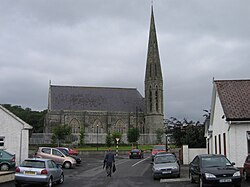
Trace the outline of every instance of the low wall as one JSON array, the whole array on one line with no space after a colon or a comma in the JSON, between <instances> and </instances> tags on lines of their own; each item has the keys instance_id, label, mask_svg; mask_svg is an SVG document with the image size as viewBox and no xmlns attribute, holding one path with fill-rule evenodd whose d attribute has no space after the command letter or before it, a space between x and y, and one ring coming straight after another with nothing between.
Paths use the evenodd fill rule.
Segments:
<instances>
[{"instance_id":1,"label":"low wall","mask_svg":"<svg viewBox=\"0 0 250 187\"><path fill-rule=\"evenodd\" d=\"M194 158L196 155L201 154L207 154L207 148L189 148L188 145L183 145L182 149L183 157L183 163L184 165L188 165Z\"/></svg>"}]
</instances>

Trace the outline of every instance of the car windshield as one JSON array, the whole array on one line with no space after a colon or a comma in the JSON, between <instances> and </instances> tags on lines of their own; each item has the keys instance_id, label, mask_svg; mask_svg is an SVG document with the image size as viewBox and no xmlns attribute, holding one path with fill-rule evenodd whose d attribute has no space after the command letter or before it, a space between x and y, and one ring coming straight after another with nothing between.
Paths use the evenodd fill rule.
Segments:
<instances>
[{"instance_id":1,"label":"car windshield","mask_svg":"<svg viewBox=\"0 0 250 187\"><path fill-rule=\"evenodd\" d=\"M163 145L157 145L153 147L153 150L165 150L167 148Z\"/></svg>"},{"instance_id":2,"label":"car windshield","mask_svg":"<svg viewBox=\"0 0 250 187\"><path fill-rule=\"evenodd\" d=\"M25 167L36 168L45 168L45 162L44 161L34 160L25 160L21 165L21 167Z\"/></svg>"},{"instance_id":3,"label":"car windshield","mask_svg":"<svg viewBox=\"0 0 250 187\"><path fill-rule=\"evenodd\" d=\"M175 157L171 155L166 155L168 156L156 156L155 161L156 164L165 163L172 163L176 162L176 158Z\"/></svg>"},{"instance_id":4,"label":"car windshield","mask_svg":"<svg viewBox=\"0 0 250 187\"><path fill-rule=\"evenodd\" d=\"M206 158L202 158L202 167L206 168L209 167L223 167L230 166L232 165L229 160L224 157L204 157Z\"/></svg>"}]
</instances>

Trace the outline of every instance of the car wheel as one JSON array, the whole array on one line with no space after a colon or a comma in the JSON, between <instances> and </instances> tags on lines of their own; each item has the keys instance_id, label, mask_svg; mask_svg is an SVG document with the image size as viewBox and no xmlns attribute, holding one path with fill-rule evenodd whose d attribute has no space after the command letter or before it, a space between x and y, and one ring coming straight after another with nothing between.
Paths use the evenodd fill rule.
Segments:
<instances>
[{"instance_id":1,"label":"car wheel","mask_svg":"<svg viewBox=\"0 0 250 187\"><path fill-rule=\"evenodd\" d=\"M45 186L48 187L52 187L53 183L52 178L49 178L49 180Z\"/></svg>"},{"instance_id":2,"label":"car wheel","mask_svg":"<svg viewBox=\"0 0 250 187\"><path fill-rule=\"evenodd\" d=\"M0 170L4 171L8 171L9 169L9 165L7 164L2 164L0 168Z\"/></svg>"},{"instance_id":3,"label":"car wheel","mask_svg":"<svg viewBox=\"0 0 250 187\"><path fill-rule=\"evenodd\" d=\"M64 181L64 174L61 174L59 181L58 179L58 184L62 184Z\"/></svg>"},{"instance_id":4,"label":"car wheel","mask_svg":"<svg viewBox=\"0 0 250 187\"><path fill-rule=\"evenodd\" d=\"M69 169L71 167L71 163L69 162L65 162L63 166L65 167L63 168Z\"/></svg>"},{"instance_id":5,"label":"car wheel","mask_svg":"<svg viewBox=\"0 0 250 187\"><path fill-rule=\"evenodd\" d=\"M246 181L250 180L249 179L248 175L247 177L247 172L245 171L243 171L243 179Z\"/></svg>"}]
</instances>

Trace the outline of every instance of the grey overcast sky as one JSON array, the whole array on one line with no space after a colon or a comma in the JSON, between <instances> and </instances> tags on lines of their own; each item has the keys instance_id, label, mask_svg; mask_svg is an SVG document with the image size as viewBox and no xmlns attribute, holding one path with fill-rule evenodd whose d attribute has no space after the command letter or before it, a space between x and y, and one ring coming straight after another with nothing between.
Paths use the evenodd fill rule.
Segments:
<instances>
[{"instance_id":1,"label":"grey overcast sky","mask_svg":"<svg viewBox=\"0 0 250 187\"><path fill-rule=\"evenodd\" d=\"M53 85L71 85L137 88L144 97L144 79L150 18L151 0L0 0L0 104L20 105L24 108L28 107L34 110L43 110L47 108L49 81L51 79ZM162 69L164 77L164 98L165 118L174 117L181 119L186 118L190 120L203 120L204 109L210 109L213 76L216 79L250 79L250 0L154 0L154 11Z\"/></svg>"}]
</instances>

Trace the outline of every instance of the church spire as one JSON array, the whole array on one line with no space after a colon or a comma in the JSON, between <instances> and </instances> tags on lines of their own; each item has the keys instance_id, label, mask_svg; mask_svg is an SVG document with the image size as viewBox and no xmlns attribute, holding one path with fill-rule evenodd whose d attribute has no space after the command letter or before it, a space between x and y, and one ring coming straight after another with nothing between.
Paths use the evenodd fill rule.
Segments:
<instances>
[{"instance_id":1,"label":"church spire","mask_svg":"<svg viewBox=\"0 0 250 187\"><path fill-rule=\"evenodd\" d=\"M161 68L160 57L158 47L157 37L155 24L153 6L151 6L151 15L149 35L148 46L147 58L146 65L145 80L144 85L145 83L145 122L146 130L150 133L155 133L155 129L163 128L163 81Z\"/></svg>"},{"instance_id":2,"label":"church spire","mask_svg":"<svg viewBox=\"0 0 250 187\"><path fill-rule=\"evenodd\" d=\"M146 81L154 79L162 79L162 74L161 69L160 58L159 54L157 38L156 31L155 23L154 18L153 6L151 6L151 15L150 28L149 35L148 48L147 59L146 70L145 79Z\"/></svg>"}]
</instances>

